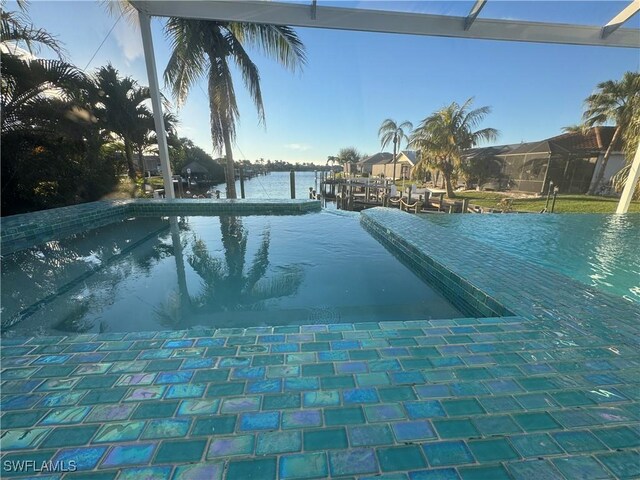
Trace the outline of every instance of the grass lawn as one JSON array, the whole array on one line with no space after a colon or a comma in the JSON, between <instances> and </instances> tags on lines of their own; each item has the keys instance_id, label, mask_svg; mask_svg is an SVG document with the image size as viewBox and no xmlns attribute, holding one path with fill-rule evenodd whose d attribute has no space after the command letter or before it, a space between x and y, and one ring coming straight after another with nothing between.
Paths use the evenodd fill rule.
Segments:
<instances>
[{"instance_id":1,"label":"grass lawn","mask_svg":"<svg viewBox=\"0 0 640 480\"><path fill-rule=\"evenodd\" d=\"M555 206L555 213L614 213L618 203L618 199L616 198L580 195L558 195ZM469 198L471 203L484 207L495 208L499 208L499 204L500 200L509 196L504 194L495 192L482 192L468 191L466 192L460 192L456 194L458 198ZM544 207L546 202L546 198L512 198L513 209L520 211L540 212ZM629 213L640 213L640 201L635 201L630 204ZM552 205L550 200L549 207Z\"/></svg>"}]
</instances>

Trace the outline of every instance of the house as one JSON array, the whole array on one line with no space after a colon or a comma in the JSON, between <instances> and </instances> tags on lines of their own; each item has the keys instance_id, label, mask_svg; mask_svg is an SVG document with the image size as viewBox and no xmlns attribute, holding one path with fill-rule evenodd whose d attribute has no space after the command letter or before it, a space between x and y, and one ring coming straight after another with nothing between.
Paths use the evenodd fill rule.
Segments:
<instances>
[{"instance_id":1,"label":"house","mask_svg":"<svg viewBox=\"0 0 640 480\"><path fill-rule=\"evenodd\" d=\"M134 155L134 162L137 168L145 173L150 172L151 175L160 175L162 172L160 159L158 155L143 155L142 160L142 165L140 165L140 158L138 155Z\"/></svg>"},{"instance_id":2,"label":"house","mask_svg":"<svg viewBox=\"0 0 640 480\"><path fill-rule=\"evenodd\" d=\"M406 179L410 179L414 168L418 161L417 156L418 158L417 152L412 150L400 151L396 158L395 173L395 178ZM394 176L394 162L391 154L391 158L384 162L375 163L372 167L372 176L378 177L391 178Z\"/></svg>"},{"instance_id":3,"label":"house","mask_svg":"<svg viewBox=\"0 0 640 480\"><path fill-rule=\"evenodd\" d=\"M181 175L186 178L189 177L195 180L207 180L210 174L209 170L196 161L192 161L181 169Z\"/></svg>"},{"instance_id":4,"label":"house","mask_svg":"<svg viewBox=\"0 0 640 480\"><path fill-rule=\"evenodd\" d=\"M362 160L356 164L357 173L363 174L372 175L374 165L387 163L388 161L392 160L393 156L390 152L380 152L373 155Z\"/></svg>"},{"instance_id":5,"label":"house","mask_svg":"<svg viewBox=\"0 0 640 480\"><path fill-rule=\"evenodd\" d=\"M465 155L465 161L480 161L496 165L496 170L489 180L498 184L500 188L535 193L545 193L551 181L563 193L586 193L597 177L597 172L602 166L604 155L612 139L615 127L594 127L585 133L579 132L566 133L540 141L472 149L468 150ZM613 147L603 178L601 187L609 184L612 177L626 164L622 150L622 142L618 141Z\"/></svg>"}]
</instances>

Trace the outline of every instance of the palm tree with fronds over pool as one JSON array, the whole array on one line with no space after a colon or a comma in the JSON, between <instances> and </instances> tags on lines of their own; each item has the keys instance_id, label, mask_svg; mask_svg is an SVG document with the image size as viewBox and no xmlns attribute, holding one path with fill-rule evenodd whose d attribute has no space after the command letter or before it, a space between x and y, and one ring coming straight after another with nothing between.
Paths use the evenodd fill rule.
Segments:
<instances>
[{"instance_id":1,"label":"palm tree with fronds over pool","mask_svg":"<svg viewBox=\"0 0 640 480\"><path fill-rule=\"evenodd\" d=\"M212 141L215 149L226 151L227 198L236 198L234 166L232 146L236 133L236 124L239 118L239 113L231 70L232 61L240 72L244 83L257 109L260 122L264 124L265 114L258 70L245 48L256 48L288 69L294 71L302 67L306 61L304 46L293 29L283 26L234 22L196 20L180 18L169 18L164 31L172 43L172 53L164 73L165 82L170 86L179 105L184 102L189 92L200 78L207 77Z\"/></svg>"},{"instance_id":2,"label":"palm tree with fronds over pool","mask_svg":"<svg viewBox=\"0 0 640 480\"><path fill-rule=\"evenodd\" d=\"M602 163L594 181L589 188L588 194L594 194L602 182L608 161L615 145L629 126L633 124L634 114L638 116L637 107L640 95L640 73L628 71L623 76L621 80L617 81L611 80L599 83L596 91L585 100L586 109L583 115L584 124L589 127L611 123L615 124L614 134L605 152Z\"/></svg>"},{"instance_id":3,"label":"palm tree with fronds over pool","mask_svg":"<svg viewBox=\"0 0 640 480\"><path fill-rule=\"evenodd\" d=\"M497 138L498 130L491 128L486 128L475 130L484 119L491 111L490 107L486 106L475 109L471 109L473 98L469 98L462 106L454 102L424 118L411 136L410 145L422 152L417 166L420 168L425 167L421 163L434 167L441 171L445 179L446 191L449 198L455 197L452 184L452 177L455 171L461 169L462 152L475 146L482 141L493 141Z\"/></svg>"},{"instance_id":4,"label":"palm tree with fronds over pool","mask_svg":"<svg viewBox=\"0 0 640 480\"><path fill-rule=\"evenodd\" d=\"M393 180L395 181L396 166L397 160L397 154L401 149L401 145L403 141L409 141L409 135L414 125L409 121L405 121L399 124L392 119L389 118L384 120L378 132L381 143L382 150L391 143L393 143Z\"/></svg>"}]
</instances>

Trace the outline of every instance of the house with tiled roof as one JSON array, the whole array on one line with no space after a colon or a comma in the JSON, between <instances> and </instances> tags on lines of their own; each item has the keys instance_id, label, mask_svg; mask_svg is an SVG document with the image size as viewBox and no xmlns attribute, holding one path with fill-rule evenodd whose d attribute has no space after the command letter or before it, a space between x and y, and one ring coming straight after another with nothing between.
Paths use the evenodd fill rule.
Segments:
<instances>
[{"instance_id":1,"label":"house with tiled roof","mask_svg":"<svg viewBox=\"0 0 640 480\"><path fill-rule=\"evenodd\" d=\"M485 159L485 161L499 162L501 166L498 178L492 179L492 183L498 183L501 188L534 193L545 193L551 180L563 193L586 193L597 177L597 173L602 166L605 153L613 137L614 127L593 127L585 133L579 132L566 133L540 141L508 145L503 145L471 149L466 152L465 159ZM611 182L611 178L624 166L625 160L621 141L616 141L605 170L601 186L606 186Z\"/></svg>"}]
</instances>

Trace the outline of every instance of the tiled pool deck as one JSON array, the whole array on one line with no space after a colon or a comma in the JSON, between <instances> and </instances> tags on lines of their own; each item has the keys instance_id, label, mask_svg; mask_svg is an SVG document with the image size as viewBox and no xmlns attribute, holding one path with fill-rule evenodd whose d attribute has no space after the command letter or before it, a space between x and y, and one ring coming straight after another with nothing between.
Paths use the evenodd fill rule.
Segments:
<instances>
[{"instance_id":1,"label":"tiled pool deck","mask_svg":"<svg viewBox=\"0 0 640 480\"><path fill-rule=\"evenodd\" d=\"M54 479L268 479L338 478L426 480L443 479L561 479L640 478L640 388L639 309L521 261L487 250L481 254L462 238L446 239L411 215L377 210L362 215L368 229L414 268L443 281L442 288L465 297L469 308L502 308L519 316L395 322L129 333L22 339L9 338L2 341L1 427L2 475ZM66 473L26 472L20 461L34 461L37 468L56 465L68 468L72 459L79 471Z\"/></svg>"}]
</instances>

